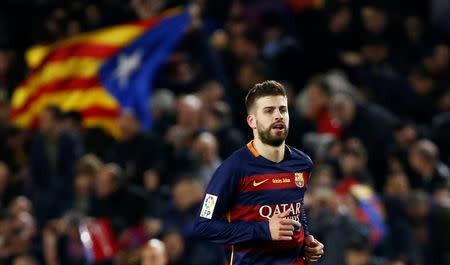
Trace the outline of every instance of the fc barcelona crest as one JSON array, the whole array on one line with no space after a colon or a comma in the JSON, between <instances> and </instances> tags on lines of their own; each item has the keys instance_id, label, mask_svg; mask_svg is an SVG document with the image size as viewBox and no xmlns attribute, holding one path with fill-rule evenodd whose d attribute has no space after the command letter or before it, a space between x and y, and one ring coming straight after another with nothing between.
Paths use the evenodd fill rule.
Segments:
<instances>
[{"instance_id":1,"label":"fc barcelona crest","mask_svg":"<svg viewBox=\"0 0 450 265\"><path fill-rule=\"evenodd\" d=\"M300 173L295 173L295 182L296 186L300 187L298 188L303 188L305 183L304 182L303 172L298 172Z\"/></svg>"}]
</instances>

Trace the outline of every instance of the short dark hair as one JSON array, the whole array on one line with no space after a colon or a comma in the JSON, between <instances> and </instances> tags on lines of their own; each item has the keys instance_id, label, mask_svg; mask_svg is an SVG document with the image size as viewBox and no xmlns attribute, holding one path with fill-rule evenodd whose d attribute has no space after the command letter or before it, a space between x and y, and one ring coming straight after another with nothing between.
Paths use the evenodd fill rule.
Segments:
<instances>
[{"instance_id":1,"label":"short dark hair","mask_svg":"<svg viewBox=\"0 0 450 265\"><path fill-rule=\"evenodd\" d=\"M248 114L257 99L262 97L269 96L287 96L286 91L283 85L280 83L276 81L272 80L268 80L261 83L255 84L249 91L246 96L245 101L246 107Z\"/></svg>"},{"instance_id":2,"label":"short dark hair","mask_svg":"<svg viewBox=\"0 0 450 265\"><path fill-rule=\"evenodd\" d=\"M60 121L64 118L64 114L59 106L55 105L47 105L44 110L50 113L55 120Z\"/></svg>"},{"instance_id":3,"label":"short dark hair","mask_svg":"<svg viewBox=\"0 0 450 265\"><path fill-rule=\"evenodd\" d=\"M82 114L78 111L69 111L64 113L64 118L68 120L71 120L77 123L82 123L83 119Z\"/></svg>"}]
</instances>

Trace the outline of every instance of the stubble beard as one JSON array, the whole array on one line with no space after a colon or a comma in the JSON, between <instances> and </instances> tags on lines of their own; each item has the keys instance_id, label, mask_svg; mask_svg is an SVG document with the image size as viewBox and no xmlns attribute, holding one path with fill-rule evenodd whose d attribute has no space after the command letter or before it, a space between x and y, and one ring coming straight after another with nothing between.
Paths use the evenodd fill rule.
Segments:
<instances>
[{"instance_id":1,"label":"stubble beard","mask_svg":"<svg viewBox=\"0 0 450 265\"><path fill-rule=\"evenodd\" d=\"M260 139L262 143L275 147L277 147L281 146L287 137L289 129L288 127L285 127L283 133L279 135L275 135L271 134L272 124L270 127L264 130L258 126L257 127L257 132Z\"/></svg>"}]
</instances>

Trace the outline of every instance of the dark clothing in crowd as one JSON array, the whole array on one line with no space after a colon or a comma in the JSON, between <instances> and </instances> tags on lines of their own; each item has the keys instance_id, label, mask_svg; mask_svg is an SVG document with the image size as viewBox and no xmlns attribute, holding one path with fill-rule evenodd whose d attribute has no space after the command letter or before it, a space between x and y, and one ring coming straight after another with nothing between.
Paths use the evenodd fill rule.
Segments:
<instances>
[{"instance_id":1,"label":"dark clothing in crowd","mask_svg":"<svg viewBox=\"0 0 450 265\"><path fill-rule=\"evenodd\" d=\"M74 166L76 162L80 157L83 152L83 148L78 138L71 134L62 131L55 137L47 137L40 133L34 134L31 139L28 153L29 157L30 173L33 179L33 184L39 187L47 187L57 183L67 188L66 191L72 187L72 179Z\"/></svg>"},{"instance_id":2,"label":"dark clothing in crowd","mask_svg":"<svg viewBox=\"0 0 450 265\"><path fill-rule=\"evenodd\" d=\"M137 187L130 186L128 187L122 187L105 198L94 197L92 201L90 210L88 215L94 217L106 217L110 218L113 228L117 235L118 235L125 230L140 223L145 214L146 213L142 210L146 208L146 204L145 195L141 189Z\"/></svg>"},{"instance_id":3,"label":"dark clothing in crowd","mask_svg":"<svg viewBox=\"0 0 450 265\"><path fill-rule=\"evenodd\" d=\"M395 118L388 112L376 105L357 105L356 115L353 121L343 129L342 134L343 139L355 138L360 140L366 148L369 154L368 159L368 168L374 177L375 187L380 190L384 182L384 177L388 171L387 168L387 162L384 155L385 151L383 147L389 143L394 124L395 124Z\"/></svg>"},{"instance_id":4,"label":"dark clothing in crowd","mask_svg":"<svg viewBox=\"0 0 450 265\"><path fill-rule=\"evenodd\" d=\"M147 169L153 169L162 174L165 167L165 160L164 143L152 135L147 135L140 133L129 140L116 143L113 148L110 161L115 162L123 168L127 180L134 184L138 185L142 185L142 177Z\"/></svg>"}]
</instances>

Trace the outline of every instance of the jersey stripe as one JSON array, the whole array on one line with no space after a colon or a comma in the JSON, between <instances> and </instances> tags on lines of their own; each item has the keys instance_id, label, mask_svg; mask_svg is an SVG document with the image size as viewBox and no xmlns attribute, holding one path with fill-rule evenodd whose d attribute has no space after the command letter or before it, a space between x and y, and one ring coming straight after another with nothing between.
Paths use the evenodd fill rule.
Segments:
<instances>
[{"instance_id":1,"label":"jersey stripe","mask_svg":"<svg viewBox=\"0 0 450 265\"><path fill-rule=\"evenodd\" d=\"M300 172L296 173L292 172L282 172L278 173L260 174L245 177L239 180L239 192L246 192L267 190L280 189L285 190L283 189L301 188L306 186L308 182L309 176L309 172Z\"/></svg>"}]
</instances>

